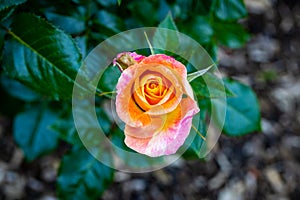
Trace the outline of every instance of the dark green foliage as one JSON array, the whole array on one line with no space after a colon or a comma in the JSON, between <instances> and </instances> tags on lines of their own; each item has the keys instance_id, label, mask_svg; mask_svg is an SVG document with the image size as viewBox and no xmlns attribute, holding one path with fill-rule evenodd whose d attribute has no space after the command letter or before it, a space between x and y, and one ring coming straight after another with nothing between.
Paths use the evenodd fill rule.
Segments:
<instances>
[{"instance_id":1,"label":"dark green foliage","mask_svg":"<svg viewBox=\"0 0 300 200\"><path fill-rule=\"evenodd\" d=\"M15 119L14 122L13 132L16 143L23 149L25 156L27 160L31 161L44 154L56 148L58 141L58 133L50 129L50 125L56 120L57 114L53 111L45 104L36 104L38 105L28 106L24 112L18 114Z\"/></svg>"},{"instance_id":2,"label":"dark green foliage","mask_svg":"<svg viewBox=\"0 0 300 200\"><path fill-rule=\"evenodd\" d=\"M98 44L109 37L132 28L156 26L174 31L181 31L201 44L211 56L216 61L218 44L233 48L239 48L247 42L250 36L238 21L247 15L246 9L242 0L125 0L99 0L95 1L85 0L43 0L37 1L15 0L0 0L0 65L1 104L0 114L15 115L13 130L15 141L23 150L27 159L31 161L55 149L60 140L69 143L72 147L62 160L58 175L57 188L59 199L98 199L111 182L114 170L102 164L85 149L76 130L72 112L71 100L74 83L83 90L87 90L74 81L82 63L82 59ZM221 98L227 97L226 117L223 132L231 136L238 136L260 130L260 116L258 103L255 95L249 87L230 79L222 80L209 71L205 74L193 80L191 84L201 110L198 121L194 120L194 126L205 138L208 120L212 107L223 109ZM97 94L95 98L95 110L100 126L107 137L117 146L121 149L132 151L124 144L124 134L111 119L111 113L107 113L102 107L106 100L114 96L115 87L121 73L117 67L110 66L104 72L99 80ZM169 34L158 30L151 39L153 46L161 49L154 48L155 53L163 53L173 56L187 65L188 73L196 70L190 63L176 54L176 49L180 46L180 42L176 34ZM204 147L206 141L197 133L184 155L185 158L202 158L200 149ZM129 166L136 165L137 158L141 166L155 161L145 156L135 158L123 157ZM90 123L88 114L93 111L82 109L83 119ZM222 115L217 115L213 120L217 125L222 126ZM95 124L90 124L82 136L86 138ZM126 155L121 150L115 152L121 157ZM167 51L162 48L173 49L173 52ZM143 49L139 52L148 52Z\"/></svg>"},{"instance_id":3,"label":"dark green foliage","mask_svg":"<svg viewBox=\"0 0 300 200\"><path fill-rule=\"evenodd\" d=\"M214 3L213 9L212 9L216 17L224 21L234 21L244 17L246 17L247 13L244 3L242 0L215 0Z\"/></svg>"},{"instance_id":4,"label":"dark green foliage","mask_svg":"<svg viewBox=\"0 0 300 200\"><path fill-rule=\"evenodd\" d=\"M251 89L251 88L245 85L233 80L229 79L225 79L224 82L226 86L235 94L235 97L227 98L225 108L226 106L226 114L225 121L224 125L220 124L222 121L221 116L217 115L216 122L219 123L219 126L223 127L223 132L230 136L239 136L247 134L252 132L261 130L260 119L260 111L258 101L255 94ZM213 103L217 110L224 106L222 102L217 99L213 101Z\"/></svg>"},{"instance_id":5,"label":"dark green foliage","mask_svg":"<svg viewBox=\"0 0 300 200\"><path fill-rule=\"evenodd\" d=\"M197 98L200 100L204 98L210 99L213 98L218 98L231 97L235 96L234 95L229 88L224 85L222 80L220 79L215 75L209 72L207 72L207 73L191 82L191 85Z\"/></svg>"},{"instance_id":6,"label":"dark green foliage","mask_svg":"<svg viewBox=\"0 0 300 200\"><path fill-rule=\"evenodd\" d=\"M16 15L9 31L8 29L9 38L5 43L3 55L3 68L9 76L21 82L42 94L57 99L63 99L70 98L75 78L81 63L81 56L75 43L72 38L60 30L51 25L45 20L30 14L23 14Z\"/></svg>"},{"instance_id":7,"label":"dark green foliage","mask_svg":"<svg viewBox=\"0 0 300 200\"><path fill-rule=\"evenodd\" d=\"M110 168L104 165L96 159L83 147L74 147L70 152L63 157L59 171L58 180L57 179L58 196L62 199L71 200L76 199L80 199L84 200L89 199L98 199L99 197L109 185L113 178L113 169Z\"/></svg>"}]
</instances>

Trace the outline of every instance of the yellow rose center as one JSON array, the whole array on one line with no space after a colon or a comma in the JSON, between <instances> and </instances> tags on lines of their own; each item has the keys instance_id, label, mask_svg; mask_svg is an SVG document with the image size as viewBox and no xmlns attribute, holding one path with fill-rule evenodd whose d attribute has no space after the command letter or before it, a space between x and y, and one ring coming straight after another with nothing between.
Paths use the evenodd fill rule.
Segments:
<instances>
[{"instance_id":1,"label":"yellow rose center","mask_svg":"<svg viewBox=\"0 0 300 200\"><path fill-rule=\"evenodd\" d=\"M148 79L144 86L144 91L145 97L149 104L152 105L157 104L164 96L168 89L169 88L166 88L161 77L154 77L156 78L152 78Z\"/></svg>"},{"instance_id":2,"label":"yellow rose center","mask_svg":"<svg viewBox=\"0 0 300 200\"><path fill-rule=\"evenodd\" d=\"M135 79L132 89L133 94L133 98L136 104L144 111L149 111L149 109L153 109L157 107L157 109L162 109L161 105L168 106L174 103L178 97L174 98L179 88L174 87L174 81L172 81L172 74L163 74L156 71L148 70L143 72L140 76Z\"/></svg>"}]
</instances>

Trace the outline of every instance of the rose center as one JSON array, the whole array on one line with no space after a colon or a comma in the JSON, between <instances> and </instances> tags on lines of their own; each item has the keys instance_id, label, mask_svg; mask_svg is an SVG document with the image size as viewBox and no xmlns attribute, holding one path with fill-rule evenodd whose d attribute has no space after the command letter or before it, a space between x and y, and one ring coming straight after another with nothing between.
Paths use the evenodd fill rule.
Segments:
<instances>
[{"instance_id":1,"label":"rose center","mask_svg":"<svg viewBox=\"0 0 300 200\"><path fill-rule=\"evenodd\" d=\"M168 90L164 84L164 82L161 77L156 77L147 80L144 86L144 91L145 97L149 104L153 105L158 103L164 96L167 91Z\"/></svg>"}]
</instances>

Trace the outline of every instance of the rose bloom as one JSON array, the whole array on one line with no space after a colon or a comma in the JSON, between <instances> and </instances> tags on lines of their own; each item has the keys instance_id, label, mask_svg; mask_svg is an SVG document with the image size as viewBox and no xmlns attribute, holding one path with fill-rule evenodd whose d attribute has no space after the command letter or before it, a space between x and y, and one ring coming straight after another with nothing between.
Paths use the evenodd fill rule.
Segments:
<instances>
[{"instance_id":1,"label":"rose bloom","mask_svg":"<svg viewBox=\"0 0 300 200\"><path fill-rule=\"evenodd\" d=\"M195 114L199 112L199 108L194 98L192 89L187 80L187 71L185 66L171 57L163 54L151 55L147 57L141 56L134 54L130 66L123 71L118 81L116 88L117 92L116 101L116 110L119 117L125 124L125 144L132 149L140 153L153 157L174 154L183 144L189 133L192 126L192 119ZM117 57L130 56L130 54L123 53Z\"/></svg>"}]
</instances>

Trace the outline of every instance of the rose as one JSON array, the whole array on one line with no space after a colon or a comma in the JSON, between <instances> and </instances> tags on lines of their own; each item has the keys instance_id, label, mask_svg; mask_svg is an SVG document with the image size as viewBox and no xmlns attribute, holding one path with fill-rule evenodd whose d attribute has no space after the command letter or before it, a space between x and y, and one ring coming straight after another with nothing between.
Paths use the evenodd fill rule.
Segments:
<instances>
[{"instance_id":1,"label":"rose","mask_svg":"<svg viewBox=\"0 0 300 200\"><path fill-rule=\"evenodd\" d=\"M133 63L123 71L117 83L116 110L119 117L125 124L125 144L132 149L140 153L153 157L174 154L183 144L189 133L192 126L192 118L199 110L196 102L194 99L193 92L187 80L187 72L185 66L171 57L163 54L158 54L138 59L132 59ZM130 54L126 53L121 55L130 56Z\"/></svg>"}]
</instances>

